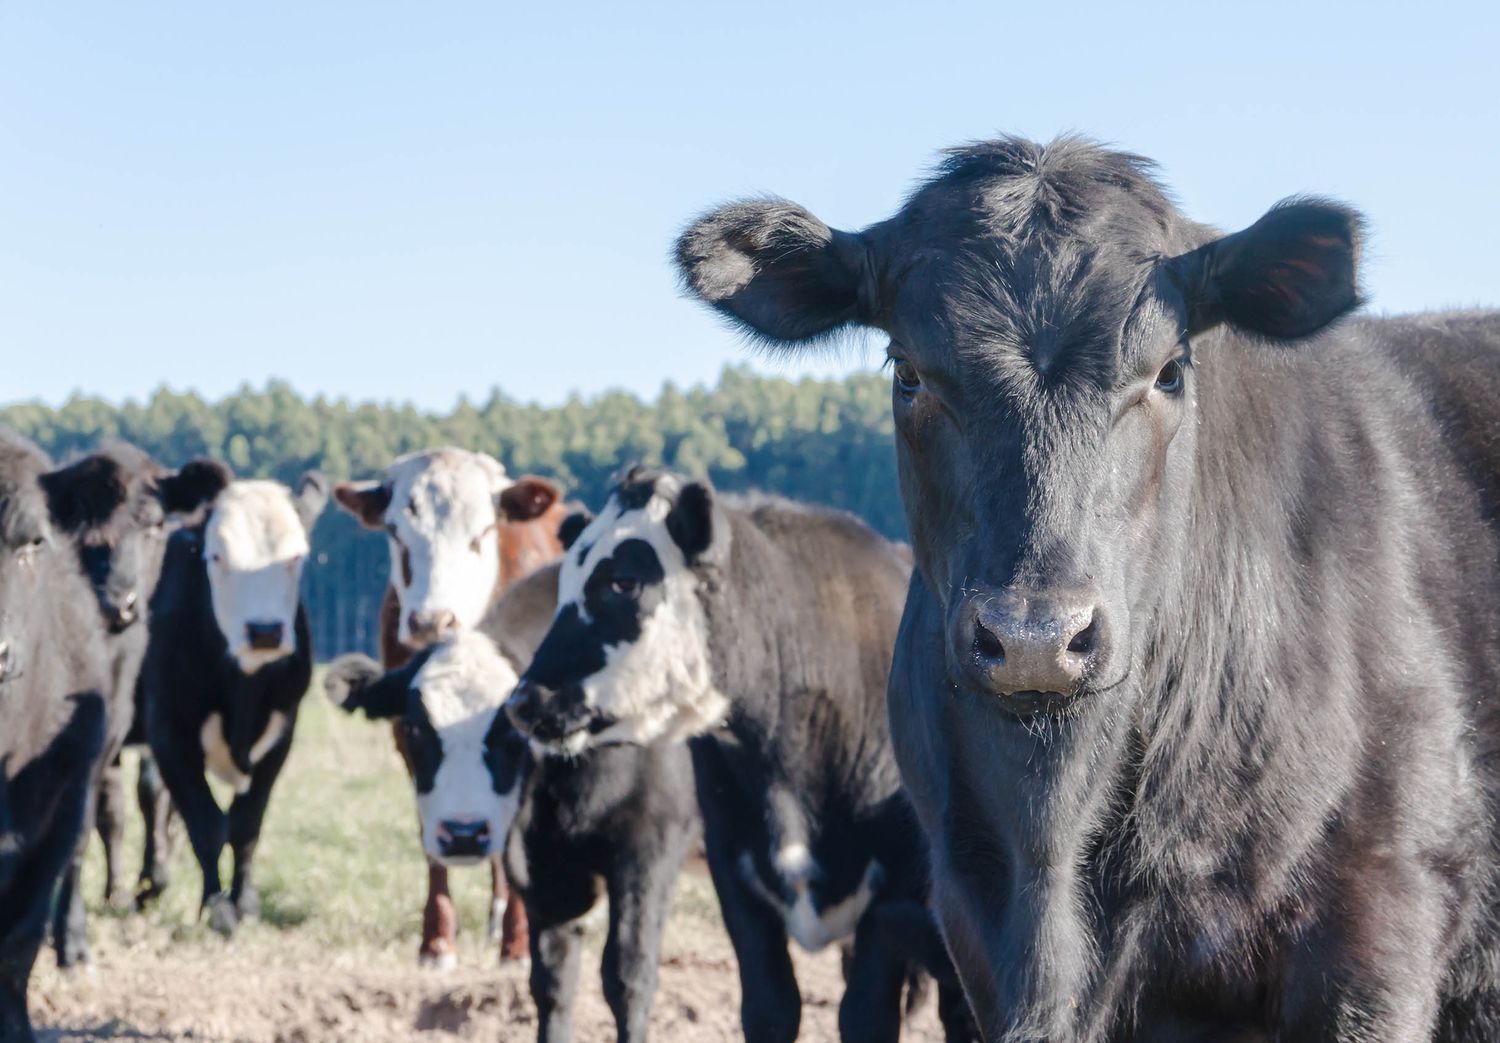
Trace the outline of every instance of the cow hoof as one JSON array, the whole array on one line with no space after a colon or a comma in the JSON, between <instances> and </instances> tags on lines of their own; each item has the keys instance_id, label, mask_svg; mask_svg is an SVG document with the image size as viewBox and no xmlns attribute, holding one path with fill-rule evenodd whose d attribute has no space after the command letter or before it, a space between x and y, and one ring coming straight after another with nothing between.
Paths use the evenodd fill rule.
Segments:
<instances>
[{"instance_id":1,"label":"cow hoof","mask_svg":"<svg viewBox=\"0 0 1500 1043\"><path fill-rule=\"evenodd\" d=\"M424 952L419 954L418 965L421 969L436 972L443 972L452 970L457 967L457 960L456 953L450 951L439 953L430 953Z\"/></svg>"},{"instance_id":2,"label":"cow hoof","mask_svg":"<svg viewBox=\"0 0 1500 1043\"><path fill-rule=\"evenodd\" d=\"M134 901L136 911L144 911L156 902L165 890L166 882L147 878L140 881Z\"/></svg>"},{"instance_id":3,"label":"cow hoof","mask_svg":"<svg viewBox=\"0 0 1500 1043\"><path fill-rule=\"evenodd\" d=\"M124 889L114 889L107 895L106 900L108 907L117 912L128 912L135 909L138 901L137 896Z\"/></svg>"},{"instance_id":4,"label":"cow hoof","mask_svg":"<svg viewBox=\"0 0 1500 1043\"><path fill-rule=\"evenodd\" d=\"M91 979L95 976L92 955L86 947L72 947L69 951L58 955L58 967L66 975L71 978Z\"/></svg>"},{"instance_id":5,"label":"cow hoof","mask_svg":"<svg viewBox=\"0 0 1500 1043\"><path fill-rule=\"evenodd\" d=\"M502 941L504 933L503 919L507 903L503 900L495 900L492 904L492 908L488 922L486 936L489 943L498 944Z\"/></svg>"},{"instance_id":6,"label":"cow hoof","mask_svg":"<svg viewBox=\"0 0 1500 1043\"><path fill-rule=\"evenodd\" d=\"M508 955L502 951L500 955L500 965L508 971L515 971L519 973L528 973L531 966L531 959L529 955Z\"/></svg>"},{"instance_id":7,"label":"cow hoof","mask_svg":"<svg viewBox=\"0 0 1500 1043\"><path fill-rule=\"evenodd\" d=\"M235 908L240 920L259 920L261 913L261 900L258 890L248 887L234 902Z\"/></svg>"},{"instance_id":8,"label":"cow hoof","mask_svg":"<svg viewBox=\"0 0 1500 1043\"><path fill-rule=\"evenodd\" d=\"M233 935L238 923L238 916L234 904L227 895L218 894L211 897L205 904L209 912L209 928L227 939Z\"/></svg>"}]
</instances>

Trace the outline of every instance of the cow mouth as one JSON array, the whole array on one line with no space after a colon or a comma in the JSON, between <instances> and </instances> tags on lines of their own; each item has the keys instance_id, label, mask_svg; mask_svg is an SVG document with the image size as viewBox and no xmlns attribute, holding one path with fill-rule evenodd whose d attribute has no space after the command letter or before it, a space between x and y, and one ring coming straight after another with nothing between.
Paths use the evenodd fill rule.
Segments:
<instances>
[{"instance_id":1,"label":"cow mouth","mask_svg":"<svg viewBox=\"0 0 1500 1043\"><path fill-rule=\"evenodd\" d=\"M607 731L618 723L615 718L599 713L590 711L585 713L540 719L530 730L530 737L534 743L552 753L575 754L592 745L595 738Z\"/></svg>"}]
</instances>

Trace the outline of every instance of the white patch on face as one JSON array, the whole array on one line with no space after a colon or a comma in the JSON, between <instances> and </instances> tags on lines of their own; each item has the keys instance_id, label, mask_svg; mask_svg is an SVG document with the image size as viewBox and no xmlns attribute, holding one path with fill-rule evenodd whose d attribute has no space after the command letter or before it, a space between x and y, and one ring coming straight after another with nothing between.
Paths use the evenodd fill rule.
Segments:
<instances>
[{"instance_id":1,"label":"white patch on face","mask_svg":"<svg viewBox=\"0 0 1500 1043\"><path fill-rule=\"evenodd\" d=\"M294 652L296 618L302 569L309 550L308 537L293 503L291 491L277 482L254 480L232 482L217 498L205 530L205 555L215 617L231 654L247 674ZM280 643L276 648L253 649L250 644L249 625L280 625Z\"/></svg>"},{"instance_id":2,"label":"white patch on face","mask_svg":"<svg viewBox=\"0 0 1500 1043\"><path fill-rule=\"evenodd\" d=\"M433 618L450 611L463 631L476 628L492 601L499 582L501 563L495 528L499 519L499 495L512 484L502 464L488 455L448 447L402 457L386 470L386 480L393 493L385 515L391 558L391 576L400 607L398 639L407 646L425 643L414 639L410 626L411 615L416 612ZM410 569L410 584L404 578L407 564Z\"/></svg>"},{"instance_id":3,"label":"white patch on face","mask_svg":"<svg viewBox=\"0 0 1500 1043\"><path fill-rule=\"evenodd\" d=\"M248 791L252 779L235 765L223 728L222 716L217 712L209 714L200 730L200 742L205 755L205 767L215 776L232 787L238 795ZM265 730L249 751L249 757L252 765L258 764L264 757L287 733L288 717L280 711L272 711Z\"/></svg>"},{"instance_id":4,"label":"white patch on face","mask_svg":"<svg viewBox=\"0 0 1500 1043\"><path fill-rule=\"evenodd\" d=\"M443 821L484 822L489 826L490 855L500 851L518 809L523 773L517 772L515 785L505 794L494 793L494 781L485 760L485 738L518 678L512 666L485 636L469 631L437 647L413 680L431 724L441 743L441 757L431 791L416 795L424 849L434 859L455 864L475 861L444 857L439 840L439 827Z\"/></svg>"},{"instance_id":5,"label":"white patch on face","mask_svg":"<svg viewBox=\"0 0 1500 1043\"><path fill-rule=\"evenodd\" d=\"M780 915L789 936L807 951L816 952L835 942L851 937L880 887L885 873L876 860L869 863L858 887L842 900L819 910L815 905L813 879L818 873L816 864L803 848L801 853L777 852L778 872L782 862L796 862L803 872L783 878L785 885L794 898L789 902L768 888L757 872L750 852L742 853L739 862L741 877L750 889Z\"/></svg>"}]
</instances>

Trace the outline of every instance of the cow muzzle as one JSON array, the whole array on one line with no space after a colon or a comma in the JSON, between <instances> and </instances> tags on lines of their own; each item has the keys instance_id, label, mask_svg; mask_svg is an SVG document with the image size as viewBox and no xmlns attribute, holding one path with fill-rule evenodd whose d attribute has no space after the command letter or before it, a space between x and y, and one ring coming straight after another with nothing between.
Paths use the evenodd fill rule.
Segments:
<instances>
[{"instance_id":1,"label":"cow muzzle","mask_svg":"<svg viewBox=\"0 0 1500 1043\"><path fill-rule=\"evenodd\" d=\"M530 740L542 746L566 751L588 745L588 738L609 729L616 722L586 706L580 690L558 692L532 681L521 680L505 704L505 712L515 728Z\"/></svg>"},{"instance_id":2,"label":"cow muzzle","mask_svg":"<svg viewBox=\"0 0 1500 1043\"><path fill-rule=\"evenodd\" d=\"M948 656L952 679L963 688L998 697L1006 708L1020 715L1064 709L1087 690L1090 680L1108 656L1109 624L1096 589L1086 587L1070 590L967 590L949 615Z\"/></svg>"},{"instance_id":3,"label":"cow muzzle","mask_svg":"<svg viewBox=\"0 0 1500 1043\"><path fill-rule=\"evenodd\" d=\"M487 857L491 850L493 840L489 823L486 819L444 819L437 824L436 834L440 857L445 861L460 863L476 861Z\"/></svg>"},{"instance_id":4,"label":"cow muzzle","mask_svg":"<svg viewBox=\"0 0 1500 1043\"><path fill-rule=\"evenodd\" d=\"M407 628L411 644L417 647L427 647L452 637L461 629L461 624L455 612L444 609L415 611L410 612L407 617Z\"/></svg>"}]
</instances>

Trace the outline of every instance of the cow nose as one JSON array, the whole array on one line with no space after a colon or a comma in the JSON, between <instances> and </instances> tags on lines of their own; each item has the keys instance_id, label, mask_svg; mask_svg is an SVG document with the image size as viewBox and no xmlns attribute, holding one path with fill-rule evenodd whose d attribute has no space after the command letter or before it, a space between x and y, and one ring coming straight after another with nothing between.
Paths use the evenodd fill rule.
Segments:
<instances>
[{"instance_id":1,"label":"cow nose","mask_svg":"<svg viewBox=\"0 0 1500 1043\"><path fill-rule=\"evenodd\" d=\"M482 858L488 854L491 842L490 828L487 819L444 819L438 823L437 838L441 855L446 858Z\"/></svg>"},{"instance_id":2,"label":"cow nose","mask_svg":"<svg viewBox=\"0 0 1500 1043\"><path fill-rule=\"evenodd\" d=\"M114 613L116 624L121 627L128 626L138 618L138 595L132 590L116 600Z\"/></svg>"},{"instance_id":3,"label":"cow nose","mask_svg":"<svg viewBox=\"0 0 1500 1043\"><path fill-rule=\"evenodd\" d=\"M1076 693L1103 652L1105 627L1099 601L1092 591L1060 592L971 592L959 612L952 645L960 674L973 688L1006 698L1026 694L1070 696Z\"/></svg>"},{"instance_id":4,"label":"cow nose","mask_svg":"<svg viewBox=\"0 0 1500 1043\"><path fill-rule=\"evenodd\" d=\"M258 650L273 650L281 647L283 639L284 630L283 623L275 622L258 621L246 623L247 637L251 648Z\"/></svg>"},{"instance_id":5,"label":"cow nose","mask_svg":"<svg viewBox=\"0 0 1500 1043\"><path fill-rule=\"evenodd\" d=\"M513 726L524 735L533 736L538 723L542 717L546 701L546 691L532 682L522 680L516 687L506 702L504 709Z\"/></svg>"},{"instance_id":6,"label":"cow nose","mask_svg":"<svg viewBox=\"0 0 1500 1043\"><path fill-rule=\"evenodd\" d=\"M434 643L450 636L460 628L458 618L452 610L438 610L414 611L408 615L408 629L415 642Z\"/></svg>"}]
</instances>

